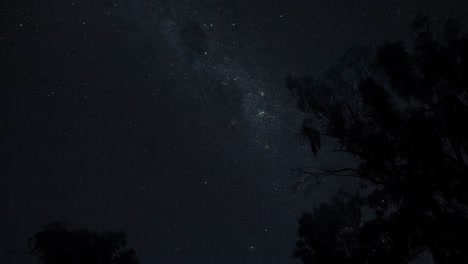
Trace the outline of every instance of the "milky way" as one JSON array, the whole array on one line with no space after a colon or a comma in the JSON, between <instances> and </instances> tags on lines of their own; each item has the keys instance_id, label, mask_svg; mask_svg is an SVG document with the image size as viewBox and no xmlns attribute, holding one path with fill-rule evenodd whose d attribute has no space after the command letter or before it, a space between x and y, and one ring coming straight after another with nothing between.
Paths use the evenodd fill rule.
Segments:
<instances>
[{"instance_id":1,"label":"milky way","mask_svg":"<svg viewBox=\"0 0 468 264\"><path fill-rule=\"evenodd\" d=\"M278 99L277 90L284 84L268 81L269 77L264 65L260 62L248 62L249 53L255 53L252 47L246 47L243 53L238 52L239 48L236 44L236 40L243 32L236 32L235 28L240 26L240 22L232 21L227 28L234 30L222 33L217 28L226 21L212 15L209 20L201 21L199 17L187 17L178 22L167 19L161 22L161 33L163 38L167 43L168 50L174 53L174 60L167 69L167 73L175 78L192 74L200 82L186 88L196 90L195 95L201 97L205 104L211 104L210 100L218 100L220 94L225 94L229 97L236 97L231 94L238 94L239 106L242 113L241 120L234 116L230 119L231 125L235 127L242 121L246 121L253 131L254 143L258 143L266 149L270 149L271 144L277 132L286 123L278 111L285 109L285 102ZM182 3L183 8L188 6ZM189 19L195 19L195 23ZM184 30L188 28L188 33Z\"/></svg>"}]
</instances>

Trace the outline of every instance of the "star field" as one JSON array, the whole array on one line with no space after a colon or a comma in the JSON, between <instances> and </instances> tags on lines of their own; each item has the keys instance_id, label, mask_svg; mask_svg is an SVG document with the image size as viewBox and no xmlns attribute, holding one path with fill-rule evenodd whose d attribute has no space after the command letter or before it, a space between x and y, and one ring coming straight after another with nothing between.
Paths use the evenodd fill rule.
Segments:
<instances>
[{"instance_id":1,"label":"star field","mask_svg":"<svg viewBox=\"0 0 468 264\"><path fill-rule=\"evenodd\" d=\"M374 43L407 35L405 29L411 17L421 10L440 17L454 7L441 0L423 1L292 1L157 1L45 1L9 0L4 5L0 39L3 60L1 105L3 136L0 175L1 211L1 233L7 238L0 243L2 248L20 248L28 237L46 223L63 219L72 226L106 230L124 230L142 263L293 263L291 256L295 241L296 221L300 214L332 196L340 187L353 188L353 183L327 180L307 197L291 190L295 181L290 170L297 167L335 164L332 152L326 149L319 157L313 159L306 143L299 134L302 117L285 85L287 75L319 74L335 62L350 45ZM25 256L3 253L8 263L33 263Z\"/></svg>"}]
</instances>

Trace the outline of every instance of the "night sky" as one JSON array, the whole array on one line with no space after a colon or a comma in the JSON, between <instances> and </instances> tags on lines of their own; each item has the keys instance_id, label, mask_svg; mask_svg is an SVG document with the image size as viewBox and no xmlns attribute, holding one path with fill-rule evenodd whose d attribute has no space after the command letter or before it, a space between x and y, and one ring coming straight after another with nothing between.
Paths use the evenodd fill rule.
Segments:
<instances>
[{"instance_id":1,"label":"night sky","mask_svg":"<svg viewBox=\"0 0 468 264\"><path fill-rule=\"evenodd\" d=\"M354 45L378 44L386 40L408 37L407 26L413 16L422 11L440 19L457 8L456 1L439 0L403 1L391 0L316 0L302 1L212 0L58 1L7 0L0 3L0 92L1 133L0 150L0 245L3 263L32 263L33 259L7 251L24 247L28 238L49 222L64 220L71 226L100 230L123 230L128 234L129 246L134 247L142 264L157 263L296 263L292 258L298 219L301 213L328 199L341 187L353 188L353 183L328 179L308 195L291 189L295 181L291 169L303 166L332 166L338 162L327 148L315 158L300 134L302 115L297 109L295 100L286 88L286 76L318 75L336 62L346 49Z\"/></svg>"}]
</instances>

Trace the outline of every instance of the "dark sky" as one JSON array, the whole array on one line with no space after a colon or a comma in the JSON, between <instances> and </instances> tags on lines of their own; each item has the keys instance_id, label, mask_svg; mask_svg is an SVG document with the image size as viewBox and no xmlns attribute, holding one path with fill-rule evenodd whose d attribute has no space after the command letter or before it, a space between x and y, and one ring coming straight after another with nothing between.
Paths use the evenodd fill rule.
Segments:
<instances>
[{"instance_id":1,"label":"dark sky","mask_svg":"<svg viewBox=\"0 0 468 264\"><path fill-rule=\"evenodd\" d=\"M143 264L158 263L295 263L291 258L295 242L296 222L302 212L327 199L340 187L352 188L352 184L328 180L307 196L290 191L294 182L290 169L302 166L326 166L340 162L327 150L313 159L307 143L298 135L302 117L285 85L287 75L318 74L336 61L347 47L362 44L377 44L386 39L406 38L409 19L421 10L439 19L458 8L454 1L440 0L403 1L391 0L312 0L308 1L206 0L137 0L133 1L7 0L0 4L1 97L0 186L0 242L2 263L32 263L30 258L5 252L10 249L24 247L26 238L36 232L44 224L58 220L67 221L71 227L82 227L99 230L124 230Z\"/></svg>"}]
</instances>

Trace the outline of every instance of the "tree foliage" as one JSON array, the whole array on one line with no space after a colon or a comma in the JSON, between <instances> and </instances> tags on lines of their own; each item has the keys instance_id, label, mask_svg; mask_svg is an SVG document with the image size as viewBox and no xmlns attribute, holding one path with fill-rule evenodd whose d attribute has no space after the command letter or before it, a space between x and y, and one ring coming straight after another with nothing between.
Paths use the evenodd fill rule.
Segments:
<instances>
[{"instance_id":1,"label":"tree foliage","mask_svg":"<svg viewBox=\"0 0 468 264\"><path fill-rule=\"evenodd\" d=\"M435 263L468 263L468 243L463 242L468 233L468 166L468 36L464 31L460 20L450 19L443 26L433 22L427 16L419 15L412 23L412 44L406 45L401 42L387 42L375 50L363 49L353 49L345 57L340 68L331 70L322 78L287 78L288 88L298 97L298 106L307 116L303 124L303 132L310 142L314 155L319 151L324 136L333 138L342 151L352 154L358 162L357 167L326 169L300 172L305 181L319 182L320 178L332 176L351 176L372 184L369 193L358 198L338 197L330 203L322 205L311 213L304 214L300 220L299 237L295 255L305 263L407 263L423 252L430 252ZM370 208L376 216L369 219L362 217L362 208Z\"/></svg>"},{"instance_id":2,"label":"tree foliage","mask_svg":"<svg viewBox=\"0 0 468 264\"><path fill-rule=\"evenodd\" d=\"M127 242L125 233L119 232L99 233L87 230L69 230L60 222L46 225L43 230L37 233L33 237L28 240L28 253L38 258L38 263L45 264L139 264L134 249L125 249Z\"/></svg>"}]
</instances>

